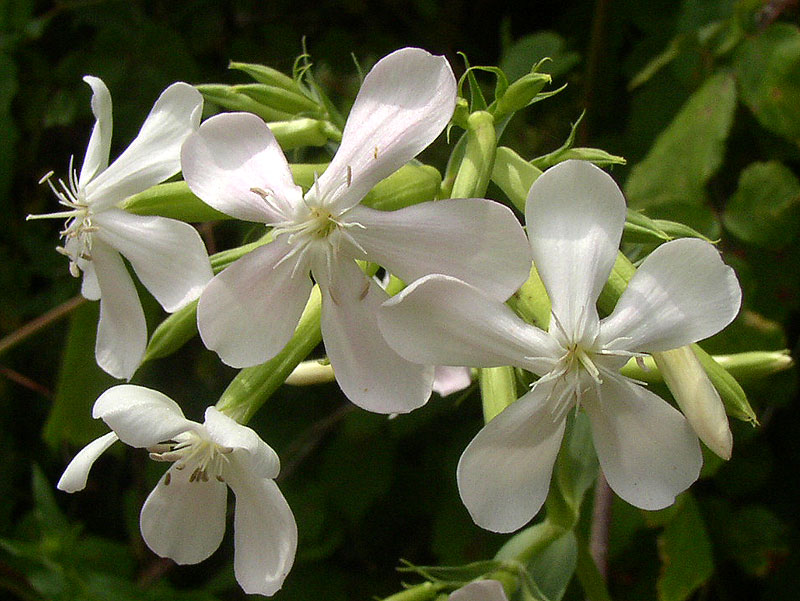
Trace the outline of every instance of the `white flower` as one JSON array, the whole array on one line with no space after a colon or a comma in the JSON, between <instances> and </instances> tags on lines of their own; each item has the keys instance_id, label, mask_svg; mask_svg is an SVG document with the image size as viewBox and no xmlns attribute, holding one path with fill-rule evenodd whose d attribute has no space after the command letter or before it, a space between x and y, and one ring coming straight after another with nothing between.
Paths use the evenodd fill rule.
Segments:
<instances>
[{"instance_id":1,"label":"white flower","mask_svg":"<svg viewBox=\"0 0 800 601\"><path fill-rule=\"evenodd\" d=\"M472 582L456 590L448 596L448 601L509 601L501 583L496 580L488 579Z\"/></svg>"},{"instance_id":2,"label":"white flower","mask_svg":"<svg viewBox=\"0 0 800 601\"><path fill-rule=\"evenodd\" d=\"M179 153L184 140L199 124L203 98L196 89L184 83L176 83L167 88L156 102L136 138L112 164L108 165L112 130L112 110L110 93L100 78L87 76L83 79L93 90L91 105L96 120L79 176L70 163L68 181L59 180L56 186L50 179L52 171L41 181L47 181L66 211L43 215L32 215L27 218L63 218L67 220L62 235L64 246L56 249L70 259L70 272L77 278L83 271L82 294L88 299L101 301L96 347L96 359L99 366L116 378L130 378L140 363L148 340L145 317L132 280L120 256L125 256L144 285L169 313L197 297L213 275L204 245L195 229L188 224L162 217L133 215L117 208L123 200L171 177L180 170Z\"/></svg>"},{"instance_id":3,"label":"white flower","mask_svg":"<svg viewBox=\"0 0 800 601\"><path fill-rule=\"evenodd\" d=\"M472 381L471 369L467 367L447 366L436 366L434 376L433 391L443 397L450 395L465 389L471 385Z\"/></svg>"},{"instance_id":4,"label":"white flower","mask_svg":"<svg viewBox=\"0 0 800 601\"><path fill-rule=\"evenodd\" d=\"M297 530L292 512L274 481L279 471L279 459L275 453L253 430L238 423L211 407L207 408L203 425L186 419L177 403L157 391L133 385L119 385L104 392L95 403L92 417L102 419L113 430L80 451L67 467L57 485L60 490L72 492L84 489L91 466L104 451L117 440L136 448L148 448L152 460L174 462L144 502L140 516L141 533L147 545L159 556L171 558L179 564L195 564L209 557L221 543L225 528L228 486L233 490L236 500L234 519L235 543L234 567L237 580L246 593L271 595L279 590L293 563L297 541Z\"/></svg>"},{"instance_id":5,"label":"white flower","mask_svg":"<svg viewBox=\"0 0 800 601\"><path fill-rule=\"evenodd\" d=\"M594 443L604 473L613 490L632 505L649 510L666 507L698 477L702 461L699 442L681 413L656 395L618 373L628 357L677 348L713 335L732 321L739 309L741 292L733 270L723 264L714 246L698 239L682 239L663 244L644 260L611 314L600 321L595 304L615 261L625 219L625 199L611 177L587 162L567 161L548 170L532 186L526 206L526 219L534 260L551 300L552 310L548 333L522 321L509 307L474 287L450 277L435 275L420 279L384 305L378 318L385 337L403 357L425 363L482 366L514 365L542 376L532 389L486 425L463 452L457 474L461 497L478 526L505 533L521 527L539 511L546 497L552 471L570 410L581 406L591 419Z\"/></svg>"},{"instance_id":6,"label":"white flower","mask_svg":"<svg viewBox=\"0 0 800 601\"><path fill-rule=\"evenodd\" d=\"M213 278L198 304L198 325L203 342L231 366L242 367L263 363L281 350L292 336L312 287L311 273L323 293L321 324L326 349L340 387L352 401L367 409L383 413L406 412L424 404L430 395L433 369L403 360L384 342L377 328L376 310L388 295L357 266L356 259L374 261L407 282L430 273L448 273L485 288L504 301L526 280L531 260L522 229L510 210L486 199L460 199L423 203L393 212L376 211L359 204L373 186L413 158L438 136L450 119L456 102L456 82L446 59L409 47L381 59L366 76L344 128L342 143L329 166L305 196L294 183L284 155L265 123L252 114L222 114L207 120L182 148L182 165L185 179L194 193L211 206L234 217L274 225L275 240L242 258Z\"/></svg>"}]
</instances>

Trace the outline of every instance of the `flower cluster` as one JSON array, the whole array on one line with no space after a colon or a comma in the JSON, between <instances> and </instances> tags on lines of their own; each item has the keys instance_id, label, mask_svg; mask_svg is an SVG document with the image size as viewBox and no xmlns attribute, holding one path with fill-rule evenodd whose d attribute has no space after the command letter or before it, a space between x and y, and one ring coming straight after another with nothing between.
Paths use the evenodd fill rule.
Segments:
<instances>
[{"instance_id":1,"label":"flower cluster","mask_svg":"<svg viewBox=\"0 0 800 601\"><path fill-rule=\"evenodd\" d=\"M143 357L147 335L143 312L122 255L166 311L174 311L197 299L197 326L203 343L231 367L252 367L275 357L291 339L315 284L323 295L320 322L325 349L340 388L355 405L384 414L407 413L425 404L434 389L434 367L439 366L438 392L446 393L470 383L467 367L515 366L538 377L530 391L485 425L463 453L457 475L461 497L478 526L506 533L526 524L542 508L569 414L580 409L588 413L601 466L612 488L625 500L646 510L666 507L698 478L702 460L697 437L680 411L619 371L629 359L682 347L721 331L738 313L741 293L735 276L708 242L686 238L663 244L644 260L611 314L601 319L595 304L617 258L626 212L624 197L610 176L588 162L569 160L549 169L531 186L526 209L527 235L511 209L486 198L448 198L383 212L361 204L368 191L430 146L450 122L457 102L457 83L446 59L409 47L380 59L364 79L331 162L304 194L268 124L251 113L221 113L200 124L202 98L195 88L179 82L164 90L131 146L110 166L111 99L101 80L87 76L96 121L81 171L50 185L66 211L41 216L67 219L62 236L72 275L83 275L82 295L101 301L96 362L114 377L131 379ZM291 510L274 482L280 467L276 453L252 430L211 406L202 424L187 419L176 402L151 389L125 384L107 390L96 402L92 413L112 430L77 453L57 485L67 493L83 489L94 461L117 440L172 464L145 501L140 516L142 538L154 552L182 564L202 562L218 547L224 533L228 486L235 494L235 577L246 592L270 595L279 590L294 560L298 532ZM264 224L271 239L213 276L202 240L191 225L163 217L134 215L123 210L122 201L180 172L192 193L213 208L237 219ZM505 303L529 277L533 262L552 306L547 331L527 323ZM506 598L499 583L487 579L464 588L451 598ZM393 298L363 267L367 261L409 285ZM441 365L455 368L446 384Z\"/></svg>"}]
</instances>

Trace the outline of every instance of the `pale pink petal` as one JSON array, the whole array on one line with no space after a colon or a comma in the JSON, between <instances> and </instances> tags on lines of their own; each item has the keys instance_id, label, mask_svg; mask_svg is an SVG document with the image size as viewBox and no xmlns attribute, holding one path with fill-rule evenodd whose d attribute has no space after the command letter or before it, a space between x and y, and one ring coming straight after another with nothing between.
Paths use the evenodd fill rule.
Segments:
<instances>
[{"instance_id":1,"label":"pale pink petal","mask_svg":"<svg viewBox=\"0 0 800 601\"><path fill-rule=\"evenodd\" d=\"M281 238L252 251L222 271L208 284L200 298L197 311L199 332L206 347L218 353L223 362L234 367L245 367L263 363L282 350L293 334L313 285L307 271L297 266L298 256L286 257L294 249Z\"/></svg>"},{"instance_id":2,"label":"pale pink petal","mask_svg":"<svg viewBox=\"0 0 800 601\"><path fill-rule=\"evenodd\" d=\"M559 322L566 332L577 337L576 341L595 336L598 318L595 304L615 262L626 216L625 200L619 188L610 176L591 163L575 160L568 160L548 169L534 183L530 190L526 206L526 220L528 236L531 242L534 262L550 297L553 314L558 321L551 320L551 332Z\"/></svg>"},{"instance_id":3,"label":"pale pink petal","mask_svg":"<svg viewBox=\"0 0 800 601\"><path fill-rule=\"evenodd\" d=\"M682 414L655 394L640 386L615 377L606 376L600 389L602 397L598 399L586 394L582 403L591 420L594 443L602 470L610 486L622 499L639 508L650 510L662 509L672 504L676 496L687 489L698 478L702 463L702 455L697 437Z\"/></svg>"},{"instance_id":4,"label":"pale pink petal","mask_svg":"<svg viewBox=\"0 0 800 601\"><path fill-rule=\"evenodd\" d=\"M349 229L349 233L367 255L358 257L378 263L407 283L434 272L455 277L482 289L488 295L504 301L527 280L531 266L530 250L524 231L514 215L509 209L495 202L483 199L449 199L418 204L395 211L380 211L360 206L354 208L343 217L347 222L360 224Z\"/></svg>"},{"instance_id":5,"label":"pale pink petal","mask_svg":"<svg viewBox=\"0 0 800 601\"><path fill-rule=\"evenodd\" d=\"M677 348L706 338L718 332L730 323L738 313L741 302L741 289L733 269L723 263L717 249L703 240L686 238L669 242L660 246L643 261L617 303L614 312L601 323L601 340L604 345L627 350L654 352Z\"/></svg>"},{"instance_id":6,"label":"pale pink petal","mask_svg":"<svg viewBox=\"0 0 800 601\"><path fill-rule=\"evenodd\" d=\"M205 420L204 425L210 437L216 444L232 449L232 456L242 467L248 473L257 478L276 478L280 469L279 458L273 449L266 444L251 428L240 424L226 415L220 412L214 407L207 407L205 414Z\"/></svg>"},{"instance_id":7,"label":"pale pink petal","mask_svg":"<svg viewBox=\"0 0 800 601\"><path fill-rule=\"evenodd\" d=\"M110 209L94 217L93 222L99 229L95 235L117 250L128 259L137 275L145 286L168 312L173 312L198 297L213 275L205 246L197 231L188 223L156 216L137 216L118 209Z\"/></svg>"},{"instance_id":8,"label":"pale pink petal","mask_svg":"<svg viewBox=\"0 0 800 601\"><path fill-rule=\"evenodd\" d=\"M173 439L177 435L186 431L199 429L200 425L185 418L178 404L167 396L155 390L135 385L119 385L106 390L95 402L92 414L95 419L102 419L125 444L137 448L146 448Z\"/></svg>"},{"instance_id":9,"label":"pale pink petal","mask_svg":"<svg viewBox=\"0 0 800 601\"><path fill-rule=\"evenodd\" d=\"M104 452L118 439L117 435L113 432L109 432L85 446L72 460L68 465L62 475L57 484L58 489L68 493L71 493L85 489L89 472L94 463L99 457Z\"/></svg>"},{"instance_id":10,"label":"pale pink petal","mask_svg":"<svg viewBox=\"0 0 800 601\"><path fill-rule=\"evenodd\" d=\"M376 313L380 304L389 297L371 278L367 278L354 261L346 259L337 263L333 281L328 285L319 282L323 295L321 323L324 343L339 386L351 401L362 408L379 413L406 413L425 404L430 396L433 379L433 367L409 362L398 355L386 344L378 328Z\"/></svg>"},{"instance_id":11,"label":"pale pink petal","mask_svg":"<svg viewBox=\"0 0 800 601\"><path fill-rule=\"evenodd\" d=\"M504 303L457 279L441 275L431 275L420 279L383 304L378 313L378 323L384 338L399 354L409 360L428 364L479 367L514 365L541 375L550 371L562 352L552 337L535 327L524 322Z\"/></svg>"},{"instance_id":12,"label":"pale pink petal","mask_svg":"<svg viewBox=\"0 0 800 601\"><path fill-rule=\"evenodd\" d=\"M140 514L140 526L142 537L149 548L160 557L167 557L179 564L196 564L209 557L220 546L226 526L227 486L213 477L206 481L199 479L190 482L191 469L178 470L175 463L160 480L145 501Z\"/></svg>"},{"instance_id":13,"label":"pale pink petal","mask_svg":"<svg viewBox=\"0 0 800 601\"><path fill-rule=\"evenodd\" d=\"M523 526L537 514L547 497L553 468L564 433L565 423L564 419L554 419L553 409L547 401L553 385L544 382L513 403L483 427L462 454L457 471L458 486L461 498L475 523L482 528L496 532L511 532Z\"/></svg>"},{"instance_id":14,"label":"pale pink petal","mask_svg":"<svg viewBox=\"0 0 800 601\"><path fill-rule=\"evenodd\" d=\"M258 117L249 113L223 113L207 120L186 140L181 153L183 176L192 191L206 203L222 212L242 220L270 223L280 222L291 218L297 205L302 205L302 190L295 185L285 156L267 125ZM252 189L269 194L268 201Z\"/></svg>"},{"instance_id":15,"label":"pale pink petal","mask_svg":"<svg viewBox=\"0 0 800 601\"><path fill-rule=\"evenodd\" d=\"M403 48L379 60L366 76L348 117L343 133L342 142L328 168L319 178L319 198L315 199L328 207L336 215L355 205L379 182L408 162L437 138L449 121L455 108L456 96L456 82L447 60L417 48ZM311 199L317 196L317 191L314 187L309 193Z\"/></svg>"},{"instance_id":16,"label":"pale pink petal","mask_svg":"<svg viewBox=\"0 0 800 601\"><path fill-rule=\"evenodd\" d=\"M100 212L131 196L167 179L180 170L180 148L187 136L198 127L202 110L202 96L195 88L185 83L179 82L168 87L157 100L141 128L137 137L115 161L86 184L85 190L87 201L95 212Z\"/></svg>"},{"instance_id":17,"label":"pale pink petal","mask_svg":"<svg viewBox=\"0 0 800 601\"><path fill-rule=\"evenodd\" d=\"M236 504L234 516L234 569L237 581L247 594L271 595L280 589L293 564L297 546L298 534L294 517L285 499L273 480L256 477L233 462L224 475L236 497Z\"/></svg>"},{"instance_id":18,"label":"pale pink petal","mask_svg":"<svg viewBox=\"0 0 800 601\"><path fill-rule=\"evenodd\" d=\"M100 312L95 350L97 364L105 371L116 378L129 379L138 367L144 354L147 341L147 329L144 315L136 289L119 254L99 239L94 238L91 251L94 268L101 294L100 305Z\"/></svg>"},{"instance_id":19,"label":"pale pink petal","mask_svg":"<svg viewBox=\"0 0 800 601\"><path fill-rule=\"evenodd\" d=\"M99 78L86 75L83 79L92 89L91 108L96 121L92 131L78 180L78 187L82 188L94 177L108 166L112 133L112 103L110 94L106 86Z\"/></svg>"}]
</instances>

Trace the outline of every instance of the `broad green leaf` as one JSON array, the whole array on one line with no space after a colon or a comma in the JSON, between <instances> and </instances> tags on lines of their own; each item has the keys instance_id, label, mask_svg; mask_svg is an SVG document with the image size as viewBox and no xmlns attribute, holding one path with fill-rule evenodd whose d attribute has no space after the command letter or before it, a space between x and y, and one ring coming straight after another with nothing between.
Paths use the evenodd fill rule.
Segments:
<instances>
[{"instance_id":1,"label":"broad green leaf","mask_svg":"<svg viewBox=\"0 0 800 601\"><path fill-rule=\"evenodd\" d=\"M548 31L542 31L521 38L504 50L500 64L501 69L506 73L510 80L515 80L530 72L532 66L544 58L550 59L541 65L540 70L555 77L565 74L580 62L580 54L567 50L564 38L557 33Z\"/></svg>"},{"instance_id":2,"label":"broad green leaf","mask_svg":"<svg viewBox=\"0 0 800 601\"><path fill-rule=\"evenodd\" d=\"M96 364L94 350L99 311L99 303L84 303L73 312L69 331L63 353L63 357L54 401L43 430L43 439L53 448L64 442L80 447L108 431L102 421L91 419L91 408L98 396L108 388L117 383L115 379L101 370Z\"/></svg>"},{"instance_id":3,"label":"broad green leaf","mask_svg":"<svg viewBox=\"0 0 800 601\"><path fill-rule=\"evenodd\" d=\"M645 210L649 217L663 217L684 222L706 234L711 233L713 218L710 210L705 205L707 197L705 186L722 162L736 104L734 79L729 73L721 72L708 79L687 101L673 120L659 136L644 159L633 168L624 188L631 208Z\"/></svg>"},{"instance_id":4,"label":"broad green leaf","mask_svg":"<svg viewBox=\"0 0 800 601\"><path fill-rule=\"evenodd\" d=\"M687 493L680 498L678 509L659 537L659 553L662 564L662 569L657 582L658 597L660 601L684 601L690 597L694 591L705 583L712 575L714 567L711 543L708 536L703 519L692 496Z\"/></svg>"},{"instance_id":5,"label":"broad green leaf","mask_svg":"<svg viewBox=\"0 0 800 601\"><path fill-rule=\"evenodd\" d=\"M734 55L734 64L743 102L751 109L761 125L765 128L796 143L800 143L800 65L800 31L796 25L785 23L774 23L760 35L750 38L743 43Z\"/></svg>"},{"instance_id":6,"label":"broad green leaf","mask_svg":"<svg viewBox=\"0 0 800 601\"><path fill-rule=\"evenodd\" d=\"M800 226L800 182L792 171L779 162L771 161L751 164L741 173L737 190L727 204L723 217L723 222L726 228L743 241L766 248L781 248L792 242L797 237L797 231Z\"/></svg>"},{"instance_id":7,"label":"broad green leaf","mask_svg":"<svg viewBox=\"0 0 800 601\"><path fill-rule=\"evenodd\" d=\"M728 525L727 538L727 550L747 573L754 576L765 577L775 570L784 557L789 554L788 535L788 526L768 508L763 506L750 506L738 511Z\"/></svg>"}]
</instances>

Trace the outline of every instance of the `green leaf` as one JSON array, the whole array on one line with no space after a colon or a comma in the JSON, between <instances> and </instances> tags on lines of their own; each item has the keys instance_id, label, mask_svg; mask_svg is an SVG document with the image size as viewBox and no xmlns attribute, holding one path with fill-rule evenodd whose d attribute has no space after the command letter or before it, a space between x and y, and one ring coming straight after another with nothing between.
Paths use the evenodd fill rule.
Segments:
<instances>
[{"instance_id":1,"label":"green leaf","mask_svg":"<svg viewBox=\"0 0 800 601\"><path fill-rule=\"evenodd\" d=\"M511 80L515 80L530 72L531 67L543 59L548 58L540 67L540 71L548 73L554 77L565 74L580 62L580 54L567 50L564 38L557 33L548 31L542 31L520 38L504 51L499 65Z\"/></svg>"},{"instance_id":2,"label":"green leaf","mask_svg":"<svg viewBox=\"0 0 800 601\"><path fill-rule=\"evenodd\" d=\"M787 540L788 528L770 509L762 506L753 506L740 509L727 525L727 550L748 574L763 577L775 570L783 558L790 554Z\"/></svg>"},{"instance_id":3,"label":"green leaf","mask_svg":"<svg viewBox=\"0 0 800 601\"><path fill-rule=\"evenodd\" d=\"M796 143L800 143L800 113L797 108L800 104L800 30L794 25L787 23L774 23L760 35L746 40L734 54L734 65L743 102L749 107L763 127Z\"/></svg>"},{"instance_id":4,"label":"green leaf","mask_svg":"<svg viewBox=\"0 0 800 601\"><path fill-rule=\"evenodd\" d=\"M71 318L71 323L66 342L54 401L43 430L43 440L53 448L64 442L80 447L105 433L107 429L102 422L92 419L91 414L91 407L98 396L117 381L98 367L94 358L94 351L96 332L99 315L99 303L85 303L75 310Z\"/></svg>"},{"instance_id":5,"label":"green leaf","mask_svg":"<svg viewBox=\"0 0 800 601\"><path fill-rule=\"evenodd\" d=\"M657 583L658 597L660 601L684 601L710 578L714 569L712 549L703 519L692 496L688 492L679 499L678 510L666 525L658 540L662 568Z\"/></svg>"},{"instance_id":6,"label":"green leaf","mask_svg":"<svg viewBox=\"0 0 800 601\"><path fill-rule=\"evenodd\" d=\"M705 205L707 198L705 186L722 162L736 104L736 97L733 77L724 71L711 77L688 100L665 130L660 134L644 159L633 168L624 188L631 208L646 209L650 217L665 217L684 222L709 235L713 222L711 211Z\"/></svg>"},{"instance_id":7,"label":"green leaf","mask_svg":"<svg viewBox=\"0 0 800 601\"><path fill-rule=\"evenodd\" d=\"M741 240L757 246L776 249L786 246L796 238L800 222L800 182L792 171L779 162L752 163L741 173L737 190L728 203L723 216L724 226Z\"/></svg>"}]
</instances>

